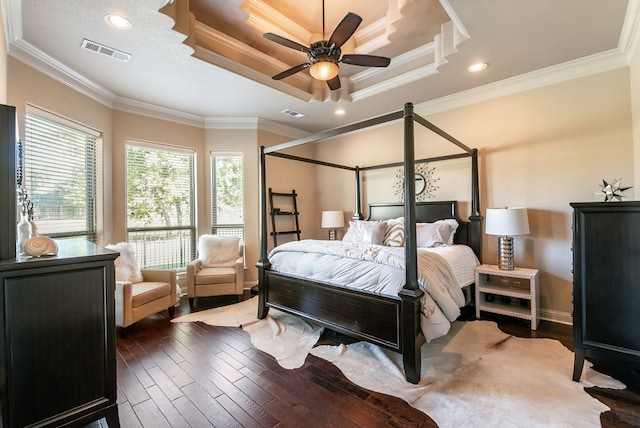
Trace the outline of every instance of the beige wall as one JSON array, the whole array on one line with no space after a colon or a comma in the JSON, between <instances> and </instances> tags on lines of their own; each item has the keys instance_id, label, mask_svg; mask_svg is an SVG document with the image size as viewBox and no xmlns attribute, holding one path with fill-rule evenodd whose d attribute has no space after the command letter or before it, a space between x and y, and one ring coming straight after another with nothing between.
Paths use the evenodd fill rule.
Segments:
<instances>
[{"instance_id":1,"label":"beige wall","mask_svg":"<svg viewBox=\"0 0 640 428\"><path fill-rule=\"evenodd\" d=\"M117 110L113 110L113 142L112 149L113 163L112 167L113 199L112 205L113 229L109 242L120 242L126 239L126 216L125 147L127 139L193 149L196 155L196 215L198 220L206 216L207 205L203 203L205 197L204 164L205 160L204 137L204 129L156 119Z\"/></svg>"},{"instance_id":2,"label":"beige wall","mask_svg":"<svg viewBox=\"0 0 640 428\"><path fill-rule=\"evenodd\" d=\"M113 232L113 219L111 210L100 208L112 206L112 197L113 193L111 185L112 177L112 112L110 108L87 97L53 79L46 76L12 57L8 57L8 104L16 106L19 124L20 137L24 140L24 123L27 104L49 111L73 121L94 129L102 133L103 160L102 164L103 170L103 193L99 195L98 212L104 216L99 219L100 234L107 244ZM37 206L34 213L37 221Z\"/></svg>"},{"instance_id":3,"label":"beige wall","mask_svg":"<svg viewBox=\"0 0 640 428\"><path fill-rule=\"evenodd\" d=\"M258 188L257 184L258 176L257 172L258 168L258 132L254 129L207 129L205 136L204 167L205 171L204 178L207 190L203 200L207 208L202 221L199 221L199 234L211 233L211 213L209 208L211 204L211 196L209 183L211 182L210 169L210 152L215 151L231 151L243 153L244 171L244 182L245 250L245 261L247 268L245 272L245 282L257 282L257 270L254 266L258 259L258 243L259 239L258 218Z\"/></svg>"},{"instance_id":4,"label":"beige wall","mask_svg":"<svg viewBox=\"0 0 640 428\"><path fill-rule=\"evenodd\" d=\"M6 43L4 27L3 12L1 7L0 9L0 104L7 104L7 60Z\"/></svg>"},{"instance_id":5,"label":"beige wall","mask_svg":"<svg viewBox=\"0 0 640 428\"><path fill-rule=\"evenodd\" d=\"M636 48L632 55L630 63L630 87L632 114L634 149L634 154L640 154L640 42L636 43ZM640 155L634 155L634 164L635 178L634 187L635 199L640 199Z\"/></svg>"},{"instance_id":6,"label":"beige wall","mask_svg":"<svg viewBox=\"0 0 640 428\"><path fill-rule=\"evenodd\" d=\"M246 264L245 281L257 282L257 270L255 266L260 257L260 245L259 158L261 146L270 147L288 141L288 138L264 130L246 129L207 129L206 136L205 183L210 183L210 160L209 155L211 151L241 151L244 157L245 183L245 226ZM318 237L319 221L317 210L315 180L312 167L305 164L267 156L267 188L272 187L274 192L290 192L294 189L299 196L297 200L302 238ZM205 220L199 224L199 233L210 233L210 213L207 209ZM290 153L300 156L313 156L313 148L306 147ZM205 195L206 207L210 206L210 192ZM274 246L270 235L267 244L269 250ZM272 231L270 219L268 217L268 232ZM289 237L283 237L278 242L283 243ZM267 209L271 208L267 200Z\"/></svg>"},{"instance_id":7,"label":"beige wall","mask_svg":"<svg viewBox=\"0 0 640 428\"><path fill-rule=\"evenodd\" d=\"M318 206L316 180L314 172L314 166L308 163L289 160L271 156L266 156L267 186L272 188L274 192L289 193L295 190L296 194L297 207L299 214L299 227L301 231L301 239L315 239L320 237L320 218L321 214ZM312 146L307 145L288 150L284 153L304 158L314 159L314 151ZM290 140L271 133L269 137L261 139L261 145L267 147ZM279 245L296 236L281 236L278 240ZM279 200L280 204L287 204L286 200ZM273 243L270 239L269 248L273 248ZM283 227L287 220L283 219ZM269 133L263 133L264 137ZM273 206L277 206L275 200ZM277 230L283 230L279 226ZM268 230L271 231L271 225Z\"/></svg>"},{"instance_id":8,"label":"beige wall","mask_svg":"<svg viewBox=\"0 0 640 428\"><path fill-rule=\"evenodd\" d=\"M480 155L481 213L488 207L509 206L526 206L529 210L531 234L516 238L516 265L540 269L541 305L544 317L569 322L572 305L571 201L601 201L601 196L594 196L602 179L622 178L623 185L634 185L634 153L632 129L629 68L622 69L582 78L435 114L425 118L472 148L478 148ZM343 160L351 164L356 161L362 166L398 160L401 156L402 123L346 137L318 148L322 160ZM468 202L460 214L464 219L469 213L469 162L457 160L435 165L439 188L434 194L438 200L456 199ZM352 206L352 187L332 170L318 168L318 182L330 185L331 191L319 190L320 207L350 210ZM392 189L396 169L367 174L364 178L365 203L397 201ZM416 131L416 156L441 154L442 146L439 138L422 131ZM493 263L497 261L497 237L485 235L483 248L484 262ZM436 145L432 151L421 145ZM633 192L627 194L633 200Z\"/></svg>"},{"instance_id":9,"label":"beige wall","mask_svg":"<svg viewBox=\"0 0 640 428\"><path fill-rule=\"evenodd\" d=\"M516 238L517 265L540 268L543 317L569 322L571 310L571 202L600 200L601 196L594 196L602 179L623 178L623 185L634 185L638 190L638 162L634 145L640 144L638 56L636 52L632 66L425 116L429 120L466 144L480 150L481 207L524 205L529 208L531 235ZM255 263L259 255L258 152L260 146L271 146L289 139L266 131L201 129L114 110L80 94L9 57L7 103L16 105L22 122L27 102L62 115L103 132L105 184L104 209L105 241L114 242L125 237L124 164L124 140L128 138L192 147L197 153L197 184L199 233L207 233L209 225L209 152L213 150L240 149L245 153L245 181L248 281L256 278ZM304 238L323 238L327 232L319 228L321 210L343 209L350 217L354 206L354 176L351 172L268 157L267 185L285 193L294 189L299 195L300 226ZM402 125L398 123L349 135L333 142L299 148L291 153L349 165L364 166L401 160ZM461 217L467 217L469 209L469 163L465 159L435 165L439 188L435 193L436 199L460 199ZM396 168L363 174L363 210L366 215L366 203L395 201ZM446 145L427 131L417 130L417 158L444 153ZM486 236L484 240L484 262L496 262L496 237ZM633 190L626 194L634 199Z\"/></svg>"}]
</instances>

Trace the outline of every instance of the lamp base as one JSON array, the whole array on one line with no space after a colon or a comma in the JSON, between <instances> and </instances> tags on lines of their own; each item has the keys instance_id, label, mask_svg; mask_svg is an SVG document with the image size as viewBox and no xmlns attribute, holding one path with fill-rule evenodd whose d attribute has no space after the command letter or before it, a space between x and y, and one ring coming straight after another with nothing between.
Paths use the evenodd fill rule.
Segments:
<instances>
[{"instance_id":1,"label":"lamp base","mask_svg":"<svg viewBox=\"0 0 640 428\"><path fill-rule=\"evenodd\" d=\"M334 229L330 229L329 232L329 240L336 240L336 230Z\"/></svg>"},{"instance_id":2,"label":"lamp base","mask_svg":"<svg viewBox=\"0 0 640 428\"><path fill-rule=\"evenodd\" d=\"M515 270L514 261L514 242L512 237L508 236L502 236L498 238L498 247L499 261L498 265L499 269L506 270Z\"/></svg>"}]
</instances>

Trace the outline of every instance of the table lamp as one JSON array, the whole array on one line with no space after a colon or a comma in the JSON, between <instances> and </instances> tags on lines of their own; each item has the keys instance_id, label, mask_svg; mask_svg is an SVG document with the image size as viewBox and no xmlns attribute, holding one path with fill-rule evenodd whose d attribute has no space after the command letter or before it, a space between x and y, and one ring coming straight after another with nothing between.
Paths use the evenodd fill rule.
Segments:
<instances>
[{"instance_id":1,"label":"table lamp","mask_svg":"<svg viewBox=\"0 0 640 428\"><path fill-rule=\"evenodd\" d=\"M344 215L343 211L323 211L322 214L321 227L324 228L329 229L329 240L336 240L336 229L344 227Z\"/></svg>"},{"instance_id":2,"label":"table lamp","mask_svg":"<svg viewBox=\"0 0 640 428\"><path fill-rule=\"evenodd\" d=\"M518 235L524 235L530 232L528 220L527 209L522 207L516 207L506 208L488 208L486 211L486 219L485 232L490 235L498 235L499 268L505 270L514 270L514 251L513 236Z\"/></svg>"}]
</instances>

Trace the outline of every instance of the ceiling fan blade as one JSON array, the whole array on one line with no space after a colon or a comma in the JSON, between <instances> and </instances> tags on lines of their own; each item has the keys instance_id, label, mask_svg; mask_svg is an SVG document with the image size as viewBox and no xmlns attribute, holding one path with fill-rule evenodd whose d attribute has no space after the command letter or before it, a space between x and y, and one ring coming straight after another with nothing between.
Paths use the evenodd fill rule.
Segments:
<instances>
[{"instance_id":1,"label":"ceiling fan blade","mask_svg":"<svg viewBox=\"0 0 640 428\"><path fill-rule=\"evenodd\" d=\"M327 84L331 91L336 90L340 88L341 86L340 80L339 76L334 77L334 78L327 81Z\"/></svg>"},{"instance_id":2,"label":"ceiling fan blade","mask_svg":"<svg viewBox=\"0 0 640 428\"><path fill-rule=\"evenodd\" d=\"M311 64L309 63L305 63L298 65L273 76L272 79L276 80L280 80L284 78L294 74L307 68L311 66Z\"/></svg>"},{"instance_id":3,"label":"ceiling fan blade","mask_svg":"<svg viewBox=\"0 0 640 428\"><path fill-rule=\"evenodd\" d=\"M352 36L362 21L361 17L355 13L349 12L345 16L336 27L329 39L329 43L330 45L335 43L335 47L339 48Z\"/></svg>"},{"instance_id":4,"label":"ceiling fan blade","mask_svg":"<svg viewBox=\"0 0 640 428\"><path fill-rule=\"evenodd\" d=\"M362 66L377 67L387 67L390 63L390 58L378 56L371 55L351 54L344 54L340 62L347 64Z\"/></svg>"},{"instance_id":5,"label":"ceiling fan blade","mask_svg":"<svg viewBox=\"0 0 640 428\"><path fill-rule=\"evenodd\" d=\"M284 46L306 53L309 51L309 48L300 44L296 42L275 34L273 33L267 33L263 34L264 38Z\"/></svg>"}]
</instances>

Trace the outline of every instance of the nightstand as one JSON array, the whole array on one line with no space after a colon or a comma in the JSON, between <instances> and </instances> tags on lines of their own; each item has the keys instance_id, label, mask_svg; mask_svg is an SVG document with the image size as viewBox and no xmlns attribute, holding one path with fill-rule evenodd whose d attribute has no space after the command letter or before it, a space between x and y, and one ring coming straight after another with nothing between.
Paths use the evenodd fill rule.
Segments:
<instances>
[{"instance_id":1,"label":"nightstand","mask_svg":"<svg viewBox=\"0 0 640 428\"><path fill-rule=\"evenodd\" d=\"M538 269L516 268L512 270L503 270L494 265L483 264L475 269L475 295L476 317L480 319L480 312L484 311L509 316L530 320L532 330L536 330L539 322L539 296ZM519 299L518 304L512 304L511 298Z\"/></svg>"}]
</instances>

